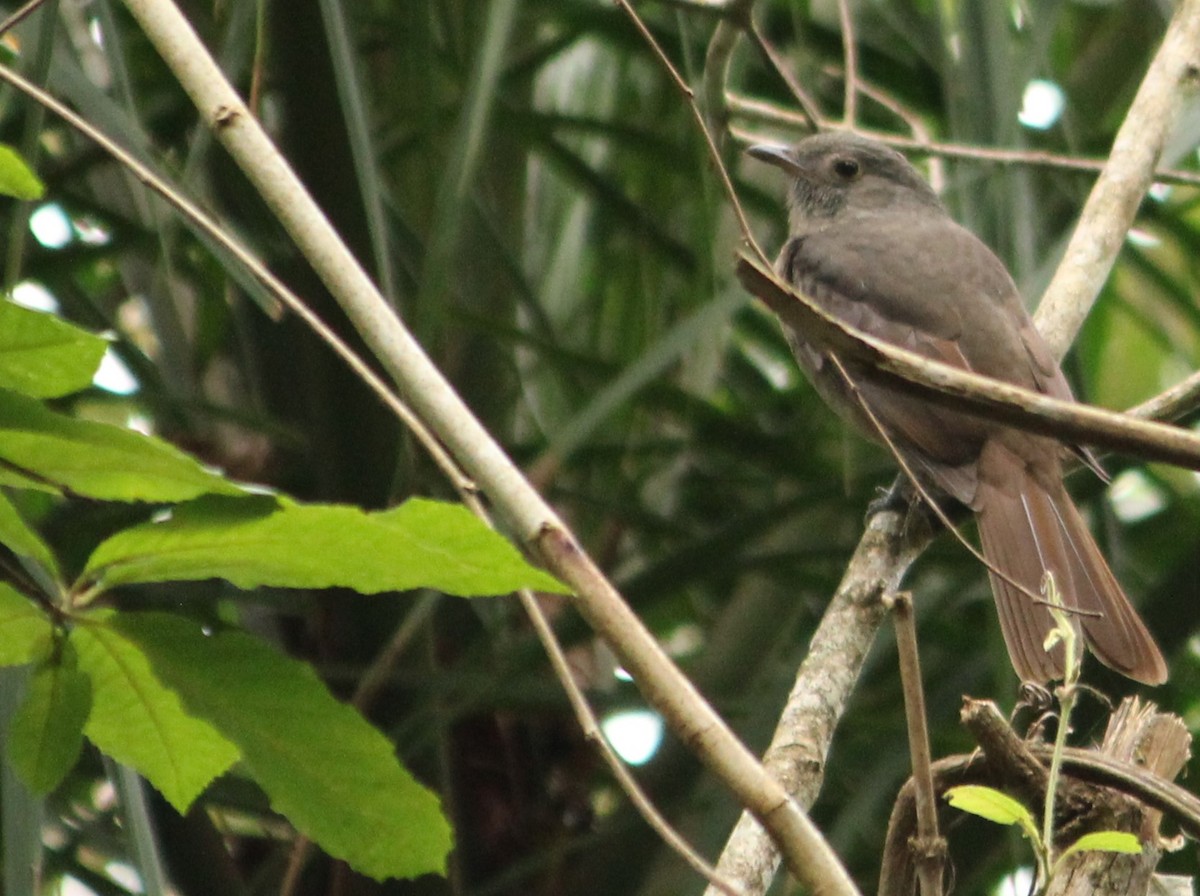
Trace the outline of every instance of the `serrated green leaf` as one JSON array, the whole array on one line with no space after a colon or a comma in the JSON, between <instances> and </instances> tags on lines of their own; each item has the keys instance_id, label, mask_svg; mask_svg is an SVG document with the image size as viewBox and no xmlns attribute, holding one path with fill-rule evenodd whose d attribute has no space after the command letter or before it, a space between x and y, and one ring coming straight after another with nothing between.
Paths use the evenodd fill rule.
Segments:
<instances>
[{"instance_id":1,"label":"serrated green leaf","mask_svg":"<svg viewBox=\"0 0 1200 896\"><path fill-rule=\"evenodd\" d=\"M1132 833L1108 830L1085 834L1065 849L1058 861L1060 862L1074 853L1085 851L1100 851L1127 854L1141 854L1142 846L1137 836Z\"/></svg>"},{"instance_id":2,"label":"serrated green leaf","mask_svg":"<svg viewBox=\"0 0 1200 896\"><path fill-rule=\"evenodd\" d=\"M5 144L0 144L0 194L26 201L40 199L44 193L44 185L16 150Z\"/></svg>"},{"instance_id":3,"label":"serrated green leaf","mask_svg":"<svg viewBox=\"0 0 1200 896\"><path fill-rule=\"evenodd\" d=\"M44 664L35 672L25 699L14 715L9 735L8 750L13 766L32 792L43 795L54 789L76 762L82 747L83 729L91 704L91 680L76 668L73 655L69 651L56 662Z\"/></svg>"},{"instance_id":4,"label":"serrated green leaf","mask_svg":"<svg viewBox=\"0 0 1200 896\"><path fill-rule=\"evenodd\" d=\"M70 633L70 642L78 653L80 670L90 678L92 687L92 710L83 732L105 754L138 770L181 813L185 812L194 800L214 778L228 769L238 757L238 750L208 722L186 711L177 694L159 681L141 647L110 625L112 613L97 613L81 621Z\"/></svg>"},{"instance_id":5,"label":"serrated green leaf","mask_svg":"<svg viewBox=\"0 0 1200 896\"><path fill-rule=\"evenodd\" d=\"M51 411L35 400L0 388L0 460L55 485L87 497L123 501L183 501L208 493L239 494L243 490L200 465L197 461L161 440L108 424L76 419Z\"/></svg>"},{"instance_id":6,"label":"serrated green leaf","mask_svg":"<svg viewBox=\"0 0 1200 896\"><path fill-rule=\"evenodd\" d=\"M9 585L0 583L0 666L20 665L37 660L48 655L53 644L54 627L48 616L30 600L18 593Z\"/></svg>"},{"instance_id":7,"label":"serrated green leaf","mask_svg":"<svg viewBox=\"0 0 1200 896\"><path fill-rule=\"evenodd\" d=\"M260 497L233 499L208 497L174 509L169 519L137 526L116 534L96 548L85 567L85 575L108 587L129 583L223 578L244 589L262 586L318 588L340 586L367 593L427 587L462 596L504 593L523 586L562 593L565 588L552 577L527 563L513 546L459 505L415 499L389 511L369 513L347 505L302 505Z\"/></svg>"},{"instance_id":8,"label":"serrated green leaf","mask_svg":"<svg viewBox=\"0 0 1200 896\"><path fill-rule=\"evenodd\" d=\"M1018 824L1025 834L1035 840L1039 839L1034 817L1023 804L1003 793L990 787L975 785L964 785L948 789L944 797L954 807L999 824L1009 825Z\"/></svg>"},{"instance_id":9,"label":"serrated green leaf","mask_svg":"<svg viewBox=\"0 0 1200 896\"><path fill-rule=\"evenodd\" d=\"M30 396L44 398L62 396L89 387L108 345L106 340L78 328L50 314L34 311L6 301L0 301L0 386Z\"/></svg>"},{"instance_id":10,"label":"serrated green leaf","mask_svg":"<svg viewBox=\"0 0 1200 896\"><path fill-rule=\"evenodd\" d=\"M0 542L18 555L32 559L54 578L59 578L59 571L56 559L52 551L35 530L27 524L7 496L0 492Z\"/></svg>"},{"instance_id":11,"label":"serrated green leaf","mask_svg":"<svg viewBox=\"0 0 1200 896\"><path fill-rule=\"evenodd\" d=\"M243 632L229 631L207 637L196 623L163 613L127 613L117 616L112 624L144 650L160 678L178 692L191 712L211 720L240 750L245 766L268 795L272 806L331 855L343 859L362 873L379 879L445 872L446 856L452 846L451 833L436 796L413 779L397 760L391 743L350 707L335 700L309 666L282 655Z\"/></svg>"}]
</instances>

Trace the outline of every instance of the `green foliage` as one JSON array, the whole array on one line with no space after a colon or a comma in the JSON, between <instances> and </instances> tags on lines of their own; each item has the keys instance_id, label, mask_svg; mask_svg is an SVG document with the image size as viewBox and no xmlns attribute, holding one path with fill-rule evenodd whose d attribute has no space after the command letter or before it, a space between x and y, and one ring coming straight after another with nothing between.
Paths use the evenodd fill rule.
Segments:
<instances>
[{"instance_id":1,"label":"green foliage","mask_svg":"<svg viewBox=\"0 0 1200 896\"><path fill-rule=\"evenodd\" d=\"M85 617L70 633L70 643L78 653L80 671L90 679L92 690L92 708L83 731L87 738L106 754L139 770L179 812L184 812L207 785L237 760L239 750L208 721L187 712L177 692L161 683L141 647L111 624L111 615Z\"/></svg>"},{"instance_id":2,"label":"green foliage","mask_svg":"<svg viewBox=\"0 0 1200 896\"><path fill-rule=\"evenodd\" d=\"M948 789L945 794L945 799L954 807L1002 825L1017 825L1024 835L1036 844L1040 842L1040 837L1035 819L1028 809L1018 801L993 788L977 785L964 785Z\"/></svg>"},{"instance_id":3,"label":"green foliage","mask_svg":"<svg viewBox=\"0 0 1200 896\"><path fill-rule=\"evenodd\" d=\"M1083 835L1055 856L1050 856L1048 843L1042 838L1033 814L1020 802L993 788L977 785L964 785L949 788L944 795L946 800L956 808L1001 825L1017 826L1032 845L1037 855L1042 889L1046 887L1068 857L1083 851L1096 851L1127 854L1138 854L1143 850L1138 837L1132 833L1116 831L1100 831Z\"/></svg>"},{"instance_id":4,"label":"green foliage","mask_svg":"<svg viewBox=\"0 0 1200 896\"><path fill-rule=\"evenodd\" d=\"M81 605L118 586L222 577L240 587L353 588L366 594L426 587L461 595L495 594L526 586L562 592L556 580L528 564L510 544L461 506L415 499L391 510L369 513L344 505L305 505L280 497L249 494L160 439L51 411L35 399L75 391L88 383L106 343L46 316L0 305L0 324L12 323L0 339L0 379L25 393L0 389L0 458L21 472L9 482L22 487L28 478L68 493L112 500L178 502L163 517L118 531L93 551L76 586L47 596L64 613L63 640L55 644L55 624L33 601L0 583L0 665L41 660L9 728L8 759L31 791L43 794L55 789L76 764L85 736L101 750L143 774L179 812L186 812L209 784L236 764L262 788L274 808L328 852L379 879L444 872L452 835L437 798L402 768L389 741L352 709L334 699L309 666L276 653L254 638L232 630L207 636L198 624L170 615L78 611ZM0 493L0 542L45 574L46 585L59 579L59 564L52 549L6 495Z\"/></svg>"},{"instance_id":5,"label":"green foliage","mask_svg":"<svg viewBox=\"0 0 1200 896\"><path fill-rule=\"evenodd\" d=\"M8 584L0 583L0 666L20 665L29 663L48 655L51 651L54 632L51 620L29 600L17 592Z\"/></svg>"},{"instance_id":6,"label":"green foliage","mask_svg":"<svg viewBox=\"0 0 1200 896\"><path fill-rule=\"evenodd\" d=\"M1129 832L1109 831L1099 831L1083 835L1064 850L1059 858L1060 862L1075 853L1088 850L1124 854L1141 854L1142 846L1137 836Z\"/></svg>"},{"instance_id":7,"label":"green foliage","mask_svg":"<svg viewBox=\"0 0 1200 896\"><path fill-rule=\"evenodd\" d=\"M274 807L330 853L373 877L407 877L445 870L445 860L451 846L450 831L436 796L416 782L397 762L390 742L352 709L334 699L309 666L284 657L243 632L229 631L206 635L199 626L168 614L122 614L110 622L117 632L144 651L158 678L180 695L187 709L212 723L238 750L247 772L263 787Z\"/></svg>"},{"instance_id":8,"label":"green foliage","mask_svg":"<svg viewBox=\"0 0 1200 896\"><path fill-rule=\"evenodd\" d=\"M52 411L34 399L0 389L0 460L43 482L81 496L118 501L183 501L207 493L238 494L243 490L162 440L111 424L82 420Z\"/></svg>"},{"instance_id":9,"label":"green foliage","mask_svg":"<svg viewBox=\"0 0 1200 896\"><path fill-rule=\"evenodd\" d=\"M0 195L10 196L17 199L29 201L39 199L43 196L45 188L41 181L18 152L10 146L0 144Z\"/></svg>"},{"instance_id":10,"label":"green foliage","mask_svg":"<svg viewBox=\"0 0 1200 896\"><path fill-rule=\"evenodd\" d=\"M14 767L27 786L35 793L45 794L57 786L76 762L83 744L83 729L91 707L91 678L77 668L72 653L67 649L55 660L42 663L34 674L24 702L13 718L8 741L8 753Z\"/></svg>"},{"instance_id":11,"label":"green foliage","mask_svg":"<svg viewBox=\"0 0 1200 896\"><path fill-rule=\"evenodd\" d=\"M298 588L347 587L366 594L426 587L462 596L505 593L524 586L563 593L563 586L550 576L528 564L510 544L460 505L414 499L387 511L368 513L349 506L307 505L264 497L231 499L211 497L175 507L168 518L123 530L97 547L82 574L105 590L119 585L221 577L246 590L264 585Z\"/></svg>"},{"instance_id":12,"label":"green foliage","mask_svg":"<svg viewBox=\"0 0 1200 896\"><path fill-rule=\"evenodd\" d=\"M52 551L34 528L27 523L7 496L0 492L0 542L20 556L28 558L56 577L58 576L58 565Z\"/></svg>"},{"instance_id":13,"label":"green foliage","mask_svg":"<svg viewBox=\"0 0 1200 896\"><path fill-rule=\"evenodd\" d=\"M9 302L0 302L0 387L38 398L57 397L88 387L108 345L105 340L69 324L52 315L30 310Z\"/></svg>"}]
</instances>

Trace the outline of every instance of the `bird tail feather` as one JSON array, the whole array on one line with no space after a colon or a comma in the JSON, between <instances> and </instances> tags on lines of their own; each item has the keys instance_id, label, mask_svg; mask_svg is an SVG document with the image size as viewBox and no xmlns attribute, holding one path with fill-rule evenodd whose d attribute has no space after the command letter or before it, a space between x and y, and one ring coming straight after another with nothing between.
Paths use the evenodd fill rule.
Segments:
<instances>
[{"instance_id":1,"label":"bird tail feather","mask_svg":"<svg viewBox=\"0 0 1200 896\"><path fill-rule=\"evenodd\" d=\"M1023 680L1043 682L1063 676L1063 646L1045 649L1046 636L1055 624L1049 610L1012 583L1039 595L1045 571L1052 571L1066 608L1080 611L1071 615L1073 623L1097 658L1118 672L1147 684L1160 684L1168 677L1165 663L1149 632L1127 599L1061 482L1046 486L1029 475L1015 457L1008 454L996 475L996 465L980 480L977 515L984 557L1009 580L989 571L1005 641L1014 667Z\"/></svg>"}]
</instances>

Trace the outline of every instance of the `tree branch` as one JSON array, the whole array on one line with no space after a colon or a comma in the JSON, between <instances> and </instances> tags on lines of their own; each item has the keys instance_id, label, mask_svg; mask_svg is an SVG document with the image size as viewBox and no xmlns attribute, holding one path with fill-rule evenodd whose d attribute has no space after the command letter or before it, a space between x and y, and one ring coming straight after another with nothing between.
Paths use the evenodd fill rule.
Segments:
<instances>
[{"instance_id":1,"label":"tree branch","mask_svg":"<svg viewBox=\"0 0 1200 896\"><path fill-rule=\"evenodd\" d=\"M1173 130L1187 88L1195 86L1200 68L1200 0L1183 0L1178 5L1159 48L1117 134L1108 161L1090 193L1063 258L1042 297L1035 320L1042 335L1061 358L1067 351L1105 282L1146 191L1152 185L1162 148Z\"/></svg>"},{"instance_id":2,"label":"tree branch","mask_svg":"<svg viewBox=\"0 0 1200 896\"><path fill-rule=\"evenodd\" d=\"M737 273L744 286L819 347L870 371L870 377L935 402L978 417L1000 421L1019 429L1054 437L1066 443L1078 443L1131 453L1143 458L1200 470L1200 436L1186 429L1055 398L941 363L888 343L845 325L746 255L738 255Z\"/></svg>"},{"instance_id":3,"label":"tree branch","mask_svg":"<svg viewBox=\"0 0 1200 896\"><path fill-rule=\"evenodd\" d=\"M415 411L480 485L523 544L576 591L578 609L600 635L606 639L647 698L686 745L763 821L787 856L789 867L814 893L849 894L858 893L841 864L801 808L763 768L680 671L583 550L563 522L545 502L468 409L389 306L212 59L181 12L170 0L126 0L126 6L191 98L200 113L270 207L378 359L408 397Z\"/></svg>"}]
</instances>

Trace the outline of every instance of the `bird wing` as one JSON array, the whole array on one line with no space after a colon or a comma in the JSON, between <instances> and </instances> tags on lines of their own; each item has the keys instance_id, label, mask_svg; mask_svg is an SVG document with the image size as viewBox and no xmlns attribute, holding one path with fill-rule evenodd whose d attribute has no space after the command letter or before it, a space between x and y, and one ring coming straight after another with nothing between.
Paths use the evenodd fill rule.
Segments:
<instances>
[{"instance_id":1,"label":"bird wing","mask_svg":"<svg viewBox=\"0 0 1200 896\"><path fill-rule=\"evenodd\" d=\"M931 359L1062 398L1071 398L1070 389L1050 350L1036 330L1005 267L979 239L948 217L858 213L839 216L826 228L792 238L781 253L779 271L829 313L853 327ZM984 440L997 431L997 425L937 406L870 379L866 370L856 389L911 462L948 493L970 505L976 492L975 463ZM825 363L819 347L806 344L803 334L789 327L799 355L825 398L868 435L875 437L873 422L853 406L859 400ZM1034 439L1014 433L1012 440ZM1042 454L1044 447L1030 448L1031 453Z\"/></svg>"}]
</instances>

